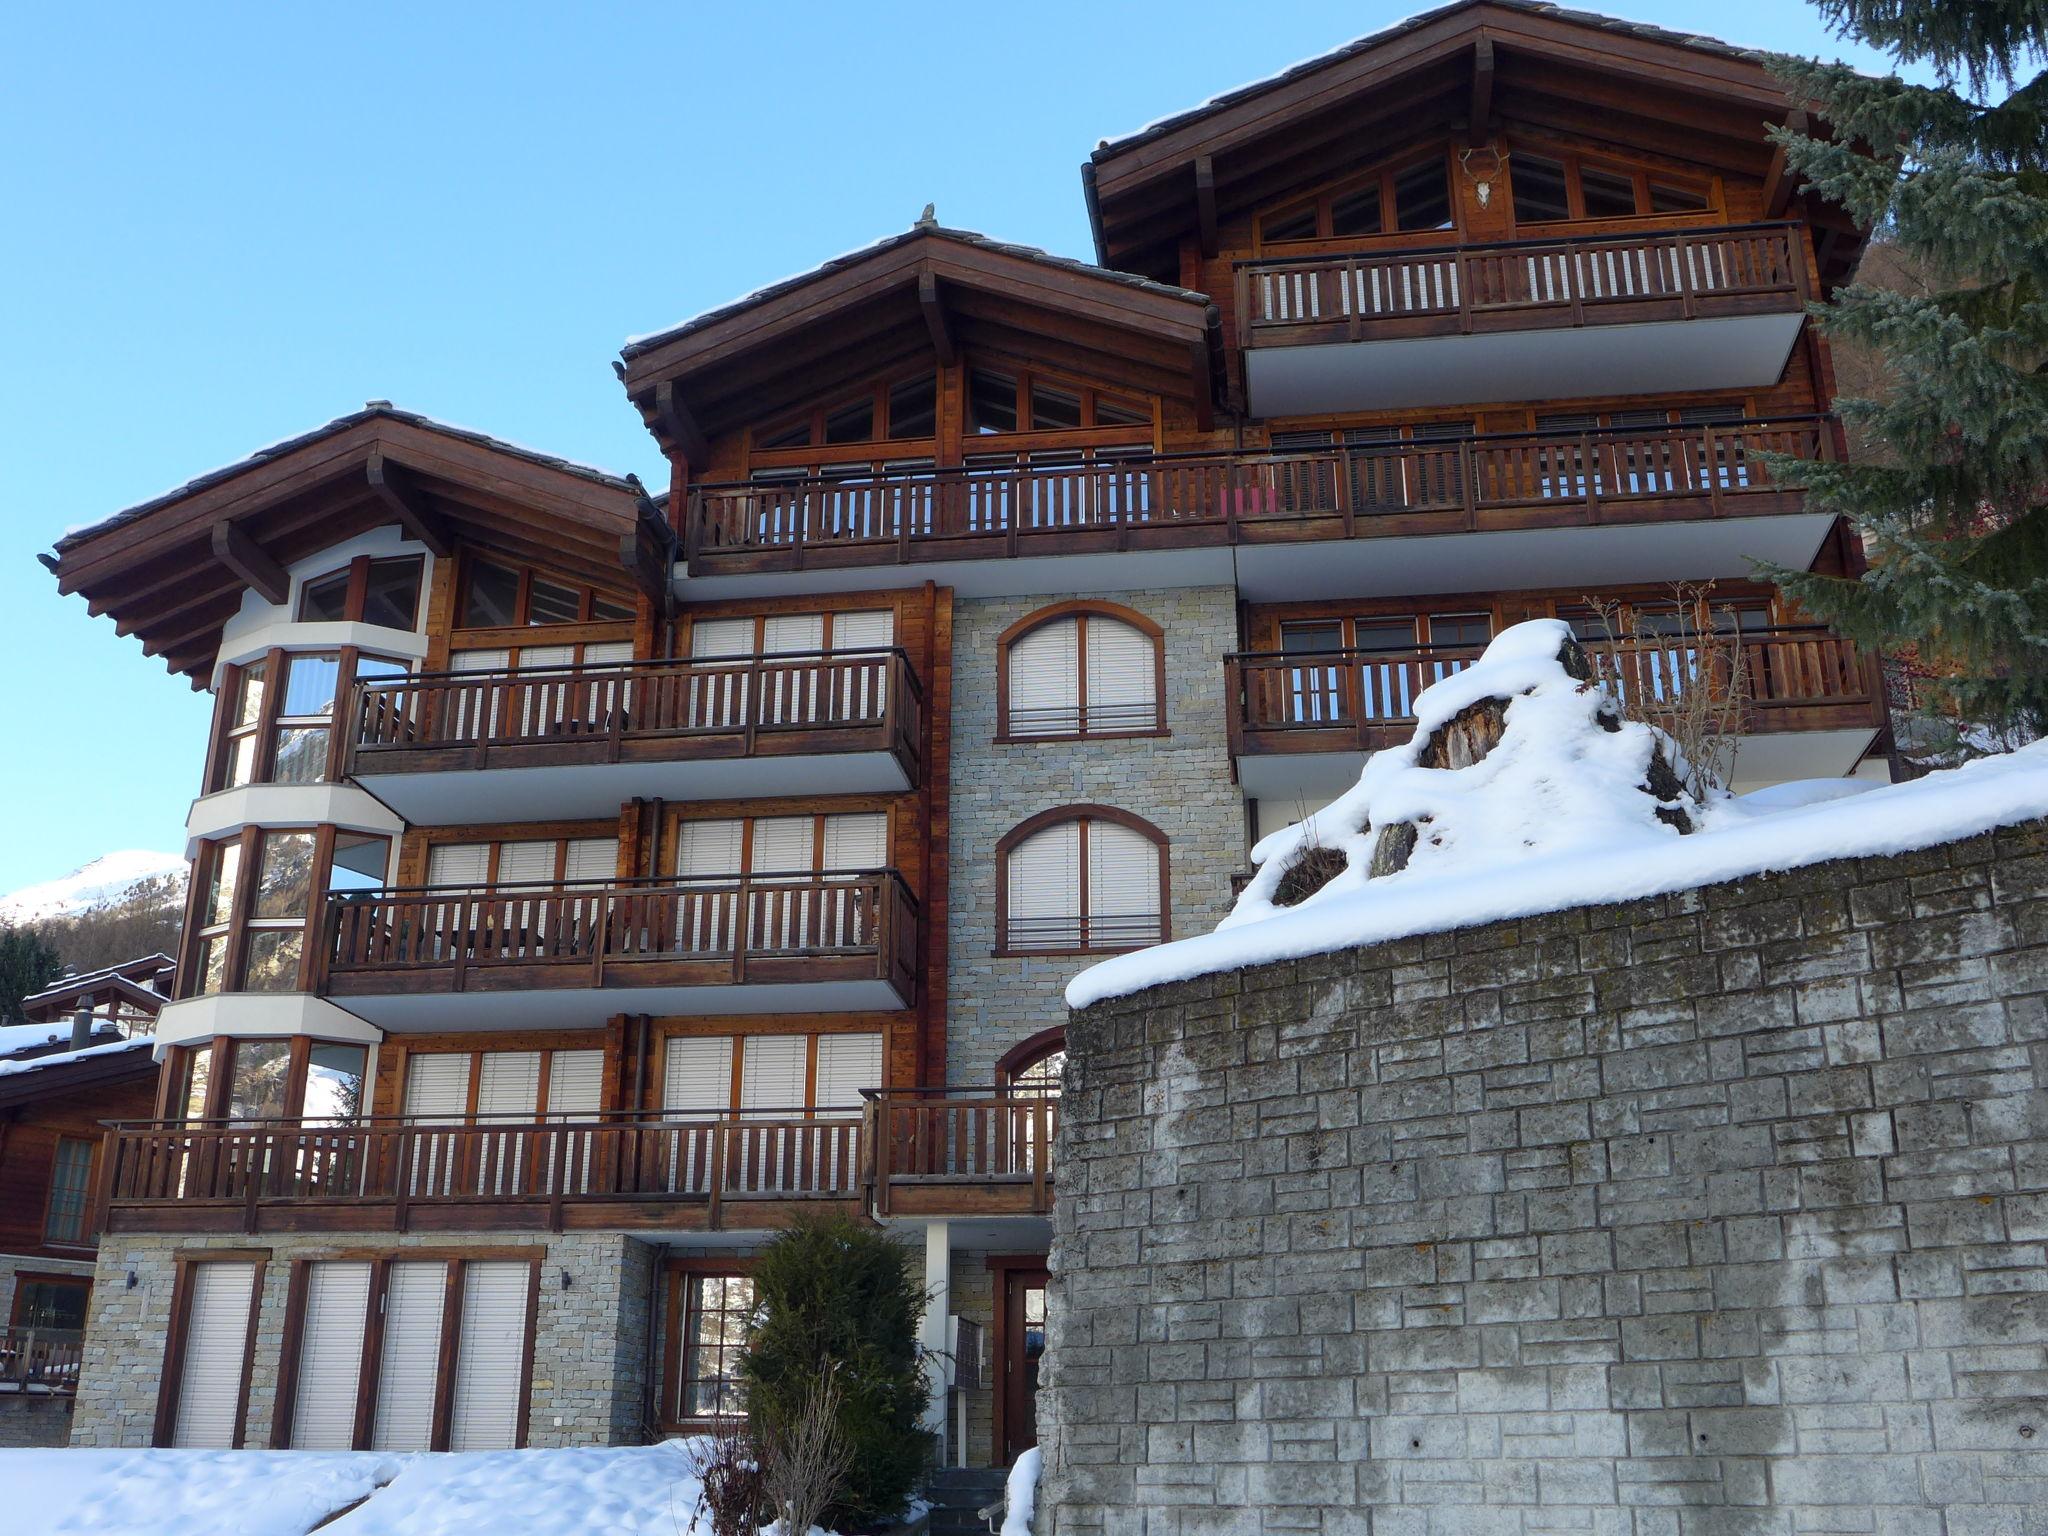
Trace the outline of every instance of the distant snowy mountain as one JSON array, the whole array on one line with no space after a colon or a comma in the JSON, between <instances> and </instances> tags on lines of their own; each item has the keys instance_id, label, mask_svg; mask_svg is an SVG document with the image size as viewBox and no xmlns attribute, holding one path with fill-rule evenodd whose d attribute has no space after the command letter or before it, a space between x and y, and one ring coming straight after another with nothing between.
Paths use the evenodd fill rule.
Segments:
<instances>
[{"instance_id":1,"label":"distant snowy mountain","mask_svg":"<svg viewBox=\"0 0 2048 1536\"><path fill-rule=\"evenodd\" d=\"M32 885L0 897L0 922L19 924L74 917L94 909L118 904L144 882L168 878L181 890L187 871L187 861L180 855L140 850L125 850L101 856L60 879Z\"/></svg>"}]
</instances>

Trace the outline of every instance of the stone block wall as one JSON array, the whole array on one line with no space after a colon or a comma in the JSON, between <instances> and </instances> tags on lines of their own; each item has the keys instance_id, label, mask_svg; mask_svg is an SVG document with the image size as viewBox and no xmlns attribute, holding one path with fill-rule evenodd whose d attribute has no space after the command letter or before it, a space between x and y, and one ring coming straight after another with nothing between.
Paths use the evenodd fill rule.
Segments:
<instances>
[{"instance_id":1,"label":"stone block wall","mask_svg":"<svg viewBox=\"0 0 2048 1536\"><path fill-rule=\"evenodd\" d=\"M1071 957L995 957L996 842L1010 829L1041 810L1076 803L1101 803L1140 815L1170 838L1170 917L1175 937L1212 929L1230 904L1230 875L1246 863L1243 799L1231 777L1223 703L1223 657L1236 647L1235 593L1221 587L1043 595L962 601L955 607L952 733L947 1082L965 1086L990 1086L997 1062L1016 1044L1064 1020L1063 985L1089 962ZM1146 616L1165 630L1167 737L1087 741L996 743L998 639L1011 624L1035 611L1079 596L1117 603Z\"/></svg>"},{"instance_id":2,"label":"stone block wall","mask_svg":"<svg viewBox=\"0 0 2048 1536\"><path fill-rule=\"evenodd\" d=\"M2048 1529L2048 822L1899 857L1843 862L1624 905L1570 910L1172 985L1076 1013L1071 1021L1041 1431L1047 1455L1040 1536L1243 1536L1276 1531L1412 1536L1801 1536L2027 1536Z\"/></svg>"},{"instance_id":3,"label":"stone block wall","mask_svg":"<svg viewBox=\"0 0 2048 1536\"><path fill-rule=\"evenodd\" d=\"M542 1236L429 1234L298 1237L109 1234L103 1236L70 1443L83 1446L148 1446L152 1439L174 1287L176 1256L216 1249L267 1251L247 1411L244 1445L257 1449L270 1444L292 1260L373 1251L537 1248L543 1254L528 1423L528 1444L538 1447L635 1443L643 1439L654 1248L617 1232Z\"/></svg>"}]
</instances>

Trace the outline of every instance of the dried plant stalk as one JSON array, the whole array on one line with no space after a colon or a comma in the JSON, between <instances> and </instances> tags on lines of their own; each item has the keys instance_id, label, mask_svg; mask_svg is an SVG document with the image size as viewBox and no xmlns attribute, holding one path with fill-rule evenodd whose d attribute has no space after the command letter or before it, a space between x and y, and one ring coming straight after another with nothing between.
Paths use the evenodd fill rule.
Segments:
<instances>
[{"instance_id":1,"label":"dried plant stalk","mask_svg":"<svg viewBox=\"0 0 2048 1536\"><path fill-rule=\"evenodd\" d=\"M788 1423L772 1435L764 1446L764 1481L767 1500L782 1524L782 1536L806 1536L823 1512L838 1498L852 1465L852 1450L840 1426L841 1391L829 1368L823 1368Z\"/></svg>"},{"instance_id":2,"label":"dried plant stalk","mask_svg":"<svg viewBox=\"0 0 2048 1536\"><path fill-rule=\"evenodd\" d=\"M1588 646L1599 674L1617 698L1624 718L1662 729L1677 745L1682 786L1695 800L1729 786L1751 698L1750 677L1739 631L1722 632L1691 627L1691 620L1711 606L1712 586L1683 583L1671 587L1671 601L1688 619L1688 632L1677 635L1656 632L1640 612L1626 609L1619 602L1589 597L1582 600L1598 617L1606 638Z\"/></svg>"}]
</instances>

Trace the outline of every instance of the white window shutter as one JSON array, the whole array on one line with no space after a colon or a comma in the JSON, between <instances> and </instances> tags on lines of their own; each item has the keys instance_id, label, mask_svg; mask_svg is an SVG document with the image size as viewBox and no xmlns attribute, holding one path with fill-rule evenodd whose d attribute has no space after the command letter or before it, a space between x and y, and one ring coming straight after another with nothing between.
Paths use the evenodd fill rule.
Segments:
<instances>
[{"instance_id":1,"label":"white window shutter","mask_svg":"<svg viewBox=\"0 0 2048 1536\"><path fill-rule=\"evenodd\" d=\"M552 840L507 841L500 845L497 881L501 885L530 882L552 882L555 878L557 844Z\"/></svg>"},{"instance_id":2,"label":"white window shutter","mask_svg":"<svg viewBox=\"0 0 2048 1536\"><path fill-rule=\"evenodd\" d=\"M1099 616L1089 617L1086 633L1087 723L1089 731L1151 730L1158 722L1154 640L1133 626Z\"/></svg>"},{"instance_id":3,"label":"white window shutter","mask_svg":"<svg viewBox=\"0 0 2048 1536\"><path fill-rule=\"evenodd\" d=\"M1090 924L1089 947L1121 947L1158 942L1160 934L1159 846L1141 834L1117 823L1095 820L1089 826L1088 880Z\"/></svg>"},{"instance_id":4,"label":"white window shutter","mask_svg":"<svg viewBox=\"0 0 2048 1536\"><path fill-rule=\"evenodd\" d=\"M383 1334L370 1448L385 1451L430 1450L447 1275L445 1261L403 1261L389 1264L384 1299Z\"/></svg>"},{"instance_id":5,"label":"white window shutter","mask_svg":"<svg viewBox=\"0 0 2048 1536\"><path fill-rule=\"evenodd\" d=\"M451 670L459 672L475 672L500 671L509 669L511 654L508 648L458 650L451 653Z\"/></svg>"},{"instance_id":6,"label":"white window shutter","mask_svg":"<svg viewBox=\"0 0 2048 1536\"><path fill-rule=\"evenodd\" d=\"M763 625L763 654L821 651L824 647L824 621L822 613L772 615L765 618Z\"/></svg>"},{"instance_id":7,"label":"white window shutter","mask_svg":"<svg viewBox=\"0 0 2048 1536\"><path fill-rule=\"evenodd\" d=\"M739 918L739 901L734 885L742 871L744 823L736 819L689 821L681 823L676 852L677 874L685 881L679 903L675 937L680 948L706 954L728 954L734 950Z\"/></svg>"},{"instance_id":8,"label":"white window shutter","mask_svg":"<svg viewBox=\"0 0 2048 1536\"><path fill-rule=\"evenodd\" d=\"M362 1261L321 1261L306 1266L306 1288L290 1443L293 1449L348 1450L352 1448L367 1315L371 1265Z\"/></svg>"},{"instance_id":9,"label":"white window shutter","mask_svg":"<svg viewBox=\"0 0 2048 1536\"><path fill-rule=\"evenodd\" d=\"M689 820L681 823L677 846L677 873L685 878L735 876L741 873L741 852L743 840L743 823L737 819L720 820Z\"/></svg>"},{"instance_id":10,"label":"white window shutter","mask_svg":"<svg viewBox=\"0 0 2048 1536\"><path fill-rule=\"evenodd\" d=\"M465 691L456 695L455 718L446 725L445 734L458 740L496 736L499 716L500 689L494 687ZM451 654L451 669L458 672L501 672L510 669L511 653L506 647L457 651Z\"/></svg>"},{"instance_id":11,"label":"white window shutter","mask_svg":"<svg viewBox=\"0 0 2048 1536\"><path fill-rule=\"evenodd\" d=\"M525 1324L533 1267L516 1259L465 1262L454 1384L449 1423L449 1449L454 1452L507 1450L515 1447L523 1404L519 1391L526 1355Z\"/></svg>"},{"instance_id":12,"label":"white window shutter","mask_svg":"<svg viewBox=\"0 0 2048 1536\"><path fill-rule=\"evenodd\" d=\"M762 724L792 724L819 720L819 697L820 667L800 660L769 664L772 669L763 675ZM769 615L763 623L763 655L818 652L823 650L824 623L822 614Z\"/></svg>"},{"instance_id":13,"label":"white window shutter","mask_svg":"<svg viewBox=\"0 0 2048 1536\"><path fill-rule=\"evenodd\" d=\"M827 871L863 871L886 867L888 862L887 834L888 818L885 812L843 813L829 815L825 818L823 868Z\"/></svg>"},{"instance_id":14,"label":"white window shutter","mask_svg":"<svg viewBox=\"0 0 2048 1536\"><path fill-rule=\"evenodd\" d=\"M521 671L570 666L575 662L575 649L573 645L527 645L520 648L518 667Z\"/></svg>"},{"instance_id":15,"label":"white window shutter","mask_svg":"<svg viewBox=\"0 0 2048 1536\"><path fill-rule=\"evenodd\" d=\"M1075 948L1080 939L1080 827L1078 821L1066 821L1041 829L1009 850L1006 875L1007 947L1015 950Z\"/></svg>"},{"instance_id":16,"label":"white window shutter","mask_svg":"<svg viewBox=\"0 0 2048 1536\"><path fill-rule=\"evenodd\" d=\"M893 612L889 610L834 613L832 649L836 651L886 647L893 644Z\"/></svg>"},{"instance_id":17,"label":"white window shutter","mask_svg":"<svg viewBox=\"0 0 2048 1536\"><path fill-rule=\"evenodd\" d=\"M1008 654L1008 735L1076 735L1080 728L1079 630L1075 618L1053 620L1032 630L1011 645Z\"/></svg>"},{"instance_id":18,"label":"white window shutter","mask_svg":"<svg viewBox=\"0 0 2048 1536\"><path fill-rule=\"evenodd\" d=\"M858 1111L863 1105L862 1090L880 1088L882 1076L882 1036L878 1033L864 1034L828 1034L819 1037L816 1091L816 1106L819 1110Z\"/></svg>"},{"instance_id":19,"label":"white window shutter","mask_svg":"<svg viewBox=\"0 0 2048 1536\"><path fill-rule=\"evenodd\" d=\"M751 617L696 620L691 629L691 650L694 658L728 658L752 655L755 647L756 621Z\"/></svg>"},{"instance_id":20,"label":"white window shutter","mask_svg":"<svg viewBox=\"0 0 2048 1536\"><path fill-rule=\"evenodd\" d=\"M617 880L618 844L616 837L571 839L568 843L565 869L568 882L607 885Z\"/></svg>"},{"instance_id":21,"label":"white window shutter","mask_svg":"<svg viewBox=\"0 0 2048 1536\"><path fill-rule=\"evenodd\" d=\"M191 1294L172 1443L178 1448L232 1449L241 1393L256 1269L254 1263L220 1261L195 1264L190 1271Z\"/></svg>"},{"instance_id":22,"label":"white window shutter","mask_svg":"<svg viewBox=\"0 0 2048 1536\"><path fill-rule=\"evenodd\" d=\"M600 1113L604 1056L601 1050L556 1050L551 1057L548 1078L548 1113L551 1118L586 1118Z\"/></svg>"},{"instance_id":23,"label":"white window shutter","mask_svg":"<svg viewBox=\"0 0 2048 1536\"><path fill-rule=\"evenodd\" d=\"M467 1113L467 1096L471 1058L466 1052L416 1053L408 1058L404 1096L404 1114L436 1124L458 1122Z\"/></svg>"},{"instance_id":24,"label":"white window shutter","mask_svg":"<svg viewBox=\"0 0 2048 1536\"><path fill-rule=\"evenodd\" d=\"M814 869L814 822L811 816L758 817L754 824L749 871L766 874L804 874Z\"/></svg>"},{"instance_id":25,"label":"white window shutter","mask_svg":"<svg viewBox=\"0 0 2048 1536\"><path fill-rule=\"evenodd\" d=\"M633 658L633 643L629 641L589 642L584 646L583 665L594 668L632 662Z\"/></svg>"},{"instance_id":26,"label":"white window shutter","mask_svg":"<svg viewBox=\"0 0 2048 1536\"><path fill-rule=\"evenodd\" d=\"M663 1108L670 1112L724 1113L732 1107L731 1077L734 1042L731 1036L674 1036L667 1042L663 1087Z\"/></svg>"},{"instance_id":27,"label":"white window shutter","mask_svg":"<svg viewBox=\"0 0 2048 1536\"><path fill-rule=\"evenodd\" d=\"M489 845L485 843L436 843L431 848L428 866L428 885L433 886L479 886L485 883L489 866Z\"/></svg>"},{"instance_id":28,"label":"white window shutter","mask_svg":"<svg viewBox=\"0 0 2048 1536\"><path fill-rule=\"evenodd\" d=\"M772 1118L800 1111L805 1099L808 1036L755 1035L742 1037L741 1082L741 1108L746 1111L767 1112Z\"/></svg>"},{"instance_id":29,"label":"white window shutter","mask_svg":"<svg viewBox=\"0 0 2048 1536\"><path fill-rule=\"evenodd\" d=\"M477 1113L480 1119L493 1118L507 1121L531 1118L537 1112L541 1057L539 1051L490 1051L482 1055L478 1086Z\"/></svg>"}]
</instances>

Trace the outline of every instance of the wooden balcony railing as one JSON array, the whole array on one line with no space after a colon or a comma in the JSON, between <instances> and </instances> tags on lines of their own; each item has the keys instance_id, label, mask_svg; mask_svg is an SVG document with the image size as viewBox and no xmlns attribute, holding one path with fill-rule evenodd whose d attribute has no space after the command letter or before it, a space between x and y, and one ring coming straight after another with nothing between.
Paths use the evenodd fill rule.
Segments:
<instances>
[{"instance_id":1,"label":"wooden balcony railing","mask_svg":"<svg viewBox=\"0 0 2048 1536\"><path fill-rule=\"evenodd\" d=\"M1426 647L1418 649L1236 654L1225 658L1232 754L1302 751L1375 750L1403 740L1414 721L1413 700L1427 687L1462 670L1481 654L1480 648ZM1746 731L1795 730L1829 725L1877 723L1882 704L1872 667L1851 642L1820 626L1746 630L1729 637L1746 682ZM1727 688L1697 644L1683 636L1619 642L1587 642L1586 649L1601 673L1622 697L1675 704L1689 687Z\"/></svg>"},{"instance_id":2,"label":"wooden balcony railing","mask_svg":"<svg viewBox=\"0 0 2048 1536\"><path fill-rule=\"evenodd\" d=\"M441 672L356 684L351 718L349 771L367 774L454 768L508 767L879 750L892 752L914 773L921 736L922 691L905 651L892 648L661 660L583 668L571 666L485 672Z\"/></svg>"},{"instance_id":3,"label":"wooden balcony railing","mask_svg":"<svg viewBox=\"0 0 2048 1536\"><path fill-rule=\"evenodd\" d=\"M0 1391L34 1391L64 1395L75 1394L82 1356L82 1332L78 1330L29 1327L0 1328Z\"/></svg>"},{"instance_id":4,"label":"wooden balcony railing","mask_svg":"<svg viewBox=\"0 0 2048 1536\"><path fill-rule=\"evenodd\" d=\"M886 1089L870 1092L876 1214L997 1214L1044 1213L1051 1209L1054 1141L1060 1100L1054 1095L944 1089Z\"/></svg>"},{"instance_id":5,"label":"wooden balcony railing","mask_svg":"<svg viewBox=\"0 0 2048 1536\"><path fill-rule=\"evenodd\" d=\"M337 995L620 985L725 985L878 979L895 984L906 1003L915 990L917 902L901 876L892 869L811 874L678 877L599 884L552 882L381 890L332 896L328 902L324 987Z\"/></svg>"},{"instance_id":6,"label":"wooden balcony railing","mask_svg":"<svg viewBox=\"0 0 2048 1536\"><path fill-rule=\"evenodd\" d=\"M544 1120L484 1116L459 1125L413 1118L373 1118L350 1122L262 1121L226 1123L135 1122L113 1125L105 1146L104 1200L114 1227L264 1230L266 1225L343 1230L352 1222L394 1227L523 1224L562 1230L572 1208L608 1208L614 1218L631 1225L633 1208L704 1207L706 1224L717 1227L727 1203L795 1199L859 1200L867 1177L864 1113L766 1109L741 1113L613 1113Z\"/></svg>"},{"instance_id":7,"label":"wooden balcony railing","mask_svg":"<svg viewBox=\"0 0 2048 1536\"><path fill-rule=\"evenodd\" d=\"M692 495L685 549L693 571L741 572L1504 529L1594 525L1798 510L1801 493L1776 481L1760 456L1769 452L1807 460L1836 457L1836 426L1824 416L1484 435L1431 441L1339 445L1298 451L1128 456L1058 464L1039 462L699 486Z\"/></svg>"},{"instance_id":8,"label":"wooden balcony railing","mask_svg":"<svg viewBox=\"0 0 2048 1536\"><path fill-rule=\"evenodd\" d=\"M1611 234L1426 248L1385 249L1239 262L1235 271L1237 308L1245 347L1405 338L1800 310L1807 298L1806 250L1800 225L1782 222L1664 232Z\"/></svg>"}]
</instances>

